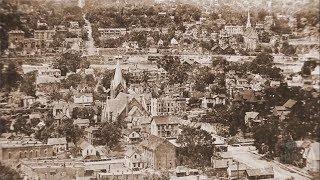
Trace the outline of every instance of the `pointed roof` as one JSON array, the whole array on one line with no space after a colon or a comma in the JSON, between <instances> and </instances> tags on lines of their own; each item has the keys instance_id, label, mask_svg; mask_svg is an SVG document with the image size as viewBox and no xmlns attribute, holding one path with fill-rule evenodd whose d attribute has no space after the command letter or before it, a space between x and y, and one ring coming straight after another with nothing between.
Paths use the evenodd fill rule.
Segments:
<instances>
[{"instance_id":1,"label":"pointed roof","mask_svg":"<svg viewBox=\"0 0 320 180\"><path fill-rule=\"evenodd\" d=\"M124 82L124 80L122 74L122 70L120 64L120 62L118 61L116 66L115 71L113 82L114 87L117 87L120 83Z\"/></svg>"},{"instance_id":2,"label":"pointed roof","mask_svg":"<svg viewBox=\"0 0 320 180\"><path fill-rule=\"evenodd\" d=\"M247 21L246 26L246 28L250 28L253 26L251 24L250 11L248 11Z\"/></svg>"}]
</instances>

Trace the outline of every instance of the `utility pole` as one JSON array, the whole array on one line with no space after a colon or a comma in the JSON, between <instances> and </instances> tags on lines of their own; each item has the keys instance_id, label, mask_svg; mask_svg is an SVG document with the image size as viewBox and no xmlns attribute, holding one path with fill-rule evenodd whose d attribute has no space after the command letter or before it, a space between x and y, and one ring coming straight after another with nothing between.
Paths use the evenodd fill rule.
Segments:
<instances>
[{"instance_id":1,"label":"utility pole","mask_svg":"<svg viewBox=\"0 0 320 180\"><path fill-rule=\"evenodd\" d=\"M237 179L240 179L239 168L240 162L237 162Z\"/></svg>"}]
</instances>

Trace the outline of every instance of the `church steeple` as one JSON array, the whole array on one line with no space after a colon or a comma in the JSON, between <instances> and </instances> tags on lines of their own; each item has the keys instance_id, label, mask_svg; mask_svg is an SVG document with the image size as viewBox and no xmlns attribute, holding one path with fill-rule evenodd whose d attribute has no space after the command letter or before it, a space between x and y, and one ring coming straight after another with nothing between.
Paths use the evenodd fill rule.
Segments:
<instances>
[{"instance_id":1,"label":"church steeple","mask_svg":"<svg viewBox=\"0 0 320 180\"><path fill-rule=\"evenodd\" d=\"M248 11L247 21L246 26L246 28L251 28L252 27L251 22L250 11Z\"/></svg>"},{"instance_id":2,"label":"church steeple","mask_svg":"<svg viewBox=\"0 0 320 180\"><path fill-rule=\"evenodd\" d=\"M115 98L118 94L118 93L122 91L126 91L126 83L122 75L122 71L119 60L116 65L114 77L112 81L111 82L111 98Z\"/></svg>"}]
</instances>

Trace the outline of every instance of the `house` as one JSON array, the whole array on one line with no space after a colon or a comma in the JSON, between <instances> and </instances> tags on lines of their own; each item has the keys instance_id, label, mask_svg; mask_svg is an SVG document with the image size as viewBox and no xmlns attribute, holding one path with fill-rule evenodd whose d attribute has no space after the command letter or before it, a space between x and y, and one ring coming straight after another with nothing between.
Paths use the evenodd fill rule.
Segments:
<instances>
[{"instance_id":1,"label":"house","mask_svg":"<svg viewBox=\"0 0 320 180\"><path fill-rule=\"evenodd\" d=\"M304 160L305 158L306 165L306 169L313 172L319 172L320 168L320 143L318 142L314 142L309 145L309 146L305 148L303 155Z\"/></svg>"},{"instance_id":2,"label":"house","mask_svg":"<svg viewBox=\"0 0 320 180\"><path fill-rule=\"evenodd\" d=\"M89 105L93 103L93 94L91 93L75 93L73 96L73 100L75 104Z\"/></svg>"},{"instance_id":3,"label":"house","mask_svg":"<svg viewBox=\"0 0 320 180\"><path fill-rule=\"evenodd\" d=\"M254 127L256 125L260 125L258 124L262 122L262 121L260 117L258 112L250 111L251 112L246 112L244 120L245 120L245 124L249 127Z\"/></svg>"},{"instance_id":4,"label":"house","mask_svg":"<svg viewBox=\"0 0 320 180\"><path fill-rule=\"evenodd\" d=\"M140 143L140 149L141 147L143 157L146 159L146 167L148 168L152 168L158 170L174 169L176 166L176 147L167 140L153 135L150 135L150 136Z\"/></svg>"},{"instance_id":5,"label":"house","mask_svg":"<svg viewBox=\"0 0 320 180\"><path fill-rule=\"evenodd\" d=\"M225 105L226 103L226 96L223 94L219 94L221 95L215 95L208 97L203 97L202 100L202 105L201 103L202 108L207 109L207 108L211 108L217 105Z\"/></svg>"},{"instance_id":6,"label":"house","mask_svg":"<svg viewBox=\"0 0 320 180\"><path fill-rule=\"evenodd\" d=\"M235 162L229 166L227 171L228 173L228 178L231 179L242 179L246 177L246 171L249 167L246 165L242 163L238 162Z\"/></svg>"},{"instance_id":7,"label":"house","mask_svg":"<svg viewBox=\"0 0 320 180\"><path fill-rule=\"evenodd\" d=\"M96 126L89 126L91 127L87 127L85 130L85 137L86 141L90 143L91 144L96 145L98 142L99 132L99 128Z\"/></svg>"},{"instance_id":8,"label":"house","mask_svg":"<svg viewBox=\"0 0 320 180\"><path fill-rule=\"evenodd\" d=\"M73 122L73 125L77 125L79 128L84 130L85 128L89 127L90 121L89 119L85 119L77 118L79 119L75 119Z\"/></svg>"},{"instance_id":9,"label":"house","mask_svg":"<svg viewBox=\"0 0 320 180\"><path fill-rule=\"evenodd\" d=\"M127 133L126 131L126 136L127 142L131 144L140 142L142 138L138 130L134 130L133 129L129 130Z\"/></svg>"},{"instance_id":10,"label":"house","mask_svg":"<svg viewBox=\"0 0 320 180\"><path fill-rule=\"evenodd\" d=\"M273 114L276 116L277 116L282 120L286 118L290 113L292 109L295 105L297 102L297 101L290 99L283 105L281 106L275 106L273 110Z\"/></svg>"},{"instance_id":11,"label":"house","mask_svg":"<svg viewBox=\"0 0 320 180\"><path fill-rule=\"evenodd\" d=\"M274 171L272 167L267 167L269 168L255 169L247 169L245 172L246 178L250 180L251 179L255 180L260 179L273 179L274 177Z\"/></svg>"},{"instance_id":12,"label":"house","mask_svg":"<svg viewBox=\"0 0 320 180\"><path fill-rule=\"evenodd\" d=\"M63 138L49 138L47 142L47 144L53 147L53 151L55 154L59 154L67 150L67 141L65 137Z\"/></svg>"},{"instance_id":13,"label":"house","mask_svg":"<svg viewBox=\"0 0 320 180\"><path fill-rule=\"evenodd\" d=\"M89 156L89 157L92 156L97 156L97 152L95 147L91 144L88 142L84 140L79 144L79 146L81 149L81 154L83 158L85 158Z\"/></svg>"},{"instance_id":14,"label":"house","mask_svg":"<svg viewBox=\"0 0 320 180\"><path fill-rule=\"evenodd\" d=\"M296 106L294 105L298 102L297 101L290 99L282 106L288 109L290 109L294 106Z\"/></svg>"},{"instance_id":15,"label":"house","mask_svg":"<svg viewBox=\"0 0 320 180\"><path fill-rule=\"evenodd\" d=\"M173 139L177 138L178 134L179 126L179 120L177 117L173 116L154 116L151 122L151 134L156 136L168 139Z\"/></svg>"},{"instance_id":16,"label":"house","mask_svg":"<svg viewBox=\"0 0 320 180\"><path fill-rule=\"evenodd\" d=\"M22 100L23 106L23 107L28 108L30 108L32 104L34 104L36 102L36 98L32 96L24 96Z\"/></svg>"},{"instance_id":17,"label":"house","mask_svg":"<svg viewBox=\"0 0 320 180\"><path fill-rule=\"evenodd\" d=\"M151 99L151 107L150 112L152 116L167 115L172 115L181 114L185 112L186 111L186 107L187 101L186 103L186 98L175 97L165 96L166 97L152 98Z\"/></svg>"},{"instance_id":18,"label":"house","mask_svg":"<svg viewBox=\"0 0 320 180\"><path fill-rule=\"evenodd\" d=\"M229 166L233 164L233 160L231 159L217 159L213 157L211 159L212 169L214 170L215 174L215 176L220 177L228 177L228 170Z\"/></svg>"},{"instance_id":19,"label":"house","mask_svg":"<svg viewBox=\"0 0 320 180\"><path fill-rule=\"evenodd\" d=\"M127 167L130 169L134 171L138 171L145 168L146 167L146 163L145 159L142 155L142 152L139 150L135 148L130 148L125 152L125 156L126 166Z\"/></svg>"},{"instance_id":20,"label":"house","mask_svg":"<svg viewBox=\"0 0 320 180\"><path fill-rule=\"evenodd\" d=\"M67 104L69 103L62 101L58 101L60 102L54 102L53 105L53 117L56 119L58 119L64 116L68 118L71 118L71 114L73 109L70 104Z\"/></svg>"}]
</instances>

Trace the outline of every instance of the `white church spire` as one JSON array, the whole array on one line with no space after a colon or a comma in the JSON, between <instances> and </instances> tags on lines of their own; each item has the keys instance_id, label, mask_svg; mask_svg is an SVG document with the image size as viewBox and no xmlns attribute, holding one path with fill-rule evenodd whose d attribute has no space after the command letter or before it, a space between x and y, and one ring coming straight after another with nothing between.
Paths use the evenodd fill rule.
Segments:
<instances>
[{"instance_id":1,"label":"white church spire","mask_svg":"<svg viewBox=\"0 0 320 180\"><path fill-rule=\"evenodd\" d=\"M247 21L246 26L246 28L251 28L252 27L251 22L250 11L248 11Z\"/></svg>"},{"instance_id":2,"label":"white church spire","mask_svg":"<svg viewBox=\"0 0 320 180\"><path fill-rule=\"evenodd\" d=\"M115 87L119 85L123 80L122 74L122 70L120 64L120 62L118 61L116 66L115 71L113 82Z\"/></svg>"}]
</instances>

